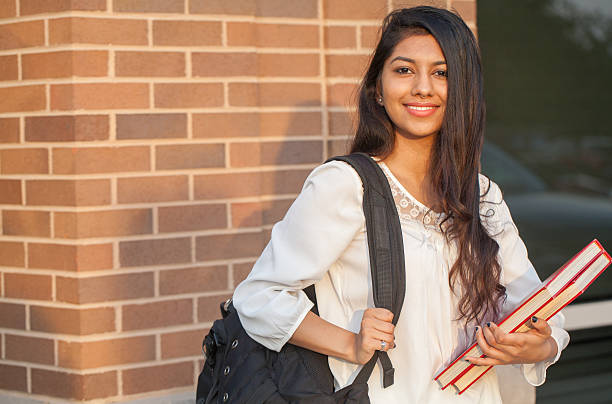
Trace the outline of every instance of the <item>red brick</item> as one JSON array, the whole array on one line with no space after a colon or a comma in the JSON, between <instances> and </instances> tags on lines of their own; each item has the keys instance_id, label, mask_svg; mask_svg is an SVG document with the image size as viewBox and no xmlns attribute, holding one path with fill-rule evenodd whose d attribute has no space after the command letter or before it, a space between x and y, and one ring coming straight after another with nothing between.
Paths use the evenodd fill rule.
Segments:
<instances>
[{"instance_id":1,"label":"red brick","mask_svg":"<svg viewBox=\"0 0 612 404\"><path fill-rule=\"evenodd\" d=\"M76 44L83 43L113 45L148 45L147 31L148 31L146 20L107 18L68 17L49 20L49 40L50 44Z\"/></svg>"},{"instance_id":2,"label":"red brick","mask_svg":"<svg viewBox=\"0 0 612 404\"><path fill-rule=\"evenodd\" d=\"M20 15L25 15L47 13L52 13L66 11L102 11L106 10L106 0L20 0Z\"/></svg>"},{"instance_id":3,"label":"red brick","mask_svg":"<svg viewBox=\"0 0 612 404\"><path fill-rule=\"evenodd\" d=\"M440 8L446 8L447 4L447 0L391 0L392 9L403 8L408 8L417 6L426 5L432 6Z\"/></svg>"},{"instance_id":4,"label":"red brick","mask_svg":"<svg viewBox=\"0 0 612 404\"><path fill-rule=\"evenodd\" d=\"M200 199L233 198L238 197L255 196L271 194L273 195L298 192L301 188L305 179L310 171L304 170L287 170L285 171L268 171L260 173L213 174L201 176L195 176L194 182L195 188L195 198ZM229 183L233 184L232 188L224 185Z\"/></svg>"},{"instance_id":5,"label":"red brick","mask_svg":"<svg viewBox=\"0 0 612 404\"><path fill-rule=\"evenodd\" d=\"M156 176L151 177L119 178L117 186L118 199L119 203L142 203L184 200L188 199L188 189L189 185L187 176Z\"/></svg>"},{"instance_id":6,"label":"red brick","mask_svg":"<svg viewBox=\"0 0 612 404\"><path fill-rule=\"evenodd\" d=\"M227 113L193 114L193 136L206 138L251 137L262 135L267 136L291 136L322 135L321 115L319 112L261 113Z\"/></svg>"},{"instance_id":7,"label":"red brick","mask_svg":"<svg viewBox=\"0 0 612 404\"><path fill-rule=\"evenodd\" d=\"M19 126L19 118L0 118L0 143L18 143L20 139L19 138L20 129Z\"/></svg>"},{"instance_id":8,"label":"red brick","mask_svg":"<svg viewBox=\"0 0 612 404\"><path fill-rule=\"evenodd\" d=\"M328 141L328 152L326 158L329 158L333 156L344 155L350 153L350 143L351 143L350 139L336 139Z\"/></svg>"},{"instance_id":9,"label":"red brick","mask_svg":"<svg viewBox=\"0 0 612 404\"><path fill-rule=\"evenodd\" d=\"M298 193L301 189L308 174L309 174L310 170L284 170L282 171L267 171L262 174L262 185L261 189L262 195L272 195L283 194Z\"/></svg>"},{"instance_id":10,"label":"red brick","mask_svg":"<svg viewBox=\"0 0 612 404\"><path fill-rule=\"evenodd\" d=\"M74 400L88 400L100 398L100 399L115 396L118 394L116 371L82 375L63 372L39 369L32 369L32 393L47 396L64 398Z\"/></svg>"},{"instance_id":11,"label":"red brick","mask_svg":"<svg viewBox=\"0 0 612 404\"><path fill-rule=\"evenodd\" d=\"M354 125L356 125L353 120L354 118L353 114L348 112L330 112L328 122L330 135L344 135L342 136L351 135L354 133Z\"/></svg>"},{"instance_id":12,"label":"red brick","mask_svg":"<svg viewBox=\"0 0 612 404\"><path fill-rule=\"evenodd\" d=\"M73 342L59 341L58 351L59 361L59 366L74 369L86 369L155 360L155 336L139 336L139 337L111 339L87 342Z\"/></svg>"},{"instance_id":13,"label":"red brick","mask_svg":"<svg viewBox=\"0 0 612 404\"><path fill-rule=\"evenodd\" d=\"M111 332L115 331L115 309L110 307L87 309L78 309L35 306L30 306L30 318L31 330L55 334L86 335L101 333Z\"/></svg>"},{"instance_id":14,"label":"red brick","mask_svg":"<svg viewBox=\"0 0 612 404\"><path fill-rule=\"evenodd\" d=\"M371 19L378 20L383 18L387 13L387 0L335 0L333 1L324 2L324 16L328 19L359 19L357 20Z\"/></svg>"},{"instance_id":15,"label":"red brick","mask_svg":"<svg viewBox=\"0 0 612 404\"><path fill-rule=\"evenodd\" d=\"M25 317L26 313L25 306L21 304L17 304L7 303L0 302L0 327L3 328L21 329L21 330L25 329L26 323ZM1 383L2 377L0 377L0 387Z\"/></svg>"},{"instance_id":16,"label":"red brick","mask_svg":"<svg viewBox=\"0 0 612 404\"><path fill-rule=\"evenodd\" d=\"M172 232L178 232L214 229L227 228L227 219L226 206L223 204L206 204L204 205L191 205L164 207L160 207L158 211L159 219L159 233Z\"/></svg>"},{"instance_id":17,"label":"red brick","mask_svg":"<svg viewBox=\"0 0 612 404\"><path fill-rule=\"evenodd\" d=\"M464 21L469 22L476 23L476 2L472 0L453 0L452 6L461 17Z\"/></svg>"},{"instance_id":18,"label":"red brick","mask_svg":"<svg viewBox=\"0 0 612 404\"><path fill-rule=\"evenodd\" d=\"M122 373L123 383L123 394L134 394L186 386L193 386L194 380L194 371L192 362L184 362L182 363L176 363L124 370Z\"/></svg>"},{"instance_id":19,"label":"red brick","mask_svg":"<svg viewBox=\"0 0 612 404\"><path fill-rule=\"evenodd\" d=\"M191 299L182 299L180 300L173 300L142 304L124 305L122 308L122 330L126 331L165 327L185 324L189 324L193 322L193 305Z\"/></svg>"},{"instance_id":20,"label":"red brick","mask_svg":"<svg viewBox=\"0 0 612 404\"><path fill-rule=\"evenodd\" d=\"M273 224L282 219L292 202L292 199L284 199L282 200L277 200L257 202L232 203L231 207L232 227L252 227Z\"/></svg>"},{"instance_id":21,"label":"red brick","mask_svg":"<svg viewBox=\"0 0 612 404\"><path fill-rule=\"evenodd\" d=\"M120 262L122 267L146 266L153 265L171 264L186 263L191 261L191 242L190 238L185 237L183 238L128 241L120 242L119 246Z\"/></svg>"},{"instance_id":22,"label":"red brick","mask_svg":"<svg viewBox=\"0 0 612 404\"><path fill-rule=\"evenodd\" d=\"M44 23L41 19L36 21L19 22L0 25L0 50L19 49L36 46L40 46L44 45Z\"/></svg>"},{"instance_id":23,"label":"red brick","mask_svg":"<svg viewBox=\"0 0 612 404\"><path fill-rule=\"evenodd\" d=\"M155 46L202 46L221 45L221 37L222 27L220 22L212 21L182 21L158 20L153 22L153 42Z\"/></svg>"},{"instance_id":24,"label":"red brick","mask_svg":"<svg viewBox=\"0 0 612 404\"><path fill-rule=\"evenodd\" d=\"M248 173L220 174L214 174L195 176L194 180L195 196L198 199L206 199L229 198L253 196L257 196L260 194L261 182L261 173L252 172ZM227 184L233 184L229 188Z\"/></svg>"},{"instance_id":25,"label":"red brick","mask_svg":"<svg viewBox=\"0 0 612 404\"><path fill-rule=\"evenodd\" d=\"M350 107L355 106L358 94L358 89L356 84L343 83L334 84L328 85L327 90L327 100L329 106L335 106Z\"/></svg>"},{"instance_id":26,"label":"red brick","mask_svg":"<svg viewBox=\"0 0 612 404\"><path fill-rule=\"evenodd\" d=\"M25 267L25 256L24 243L20 242L6 241L0 241L0 265L4 266L15 267Z\"/></svg>"},{"instance_id":27,"label":"red brick","mask_svg":"<svg viewBox=\"0 0 612 404\"><path fill-rule=\"evenodd\" d=\"M27 370L25 367L15 366L0 364L0 389L27 392Z\"/></svg>"},{"instance_id":28,"label":"red brick","mask_svg":"<svg viewBox=\"0 0 612 404\"><path fill-rule=\"evenodd\" d=\"M113 0L113 12L141 12L164 13L184 13L184 0Z\"/></svg>"},{"instance_id":29,"label":"red brick","mask_svg":"<svg viewBox=\"0 0 612 404\"><path fill-rule=\"evenodd\" d=\"M174 52L148 52L126 51L117 51L115 58L115 74L119 77L123 76L132 77L160 77L185 76L185 57L184 53Z\"/></svg>"},{"instance_id":30,"label":"red brick","mask_svg":"<svg viewBox=\"0 0 612 404\"><path fill-rule=\"evenodd\" d=\"M6 210L2 210L3 235L41 237L50 237L50 216L49 212L38 211Z\"/></svg>"},{"instance_id":31,"label":"red brick","mask_svg":"<svg viewBox=\"0 0 612 404\"><path fill-rule=\"evenodd\" d=\"M326 69L328 77L344 77L361 78L364 74L368 64L369 59L369 55L326 55Z\"/></svg>"},{"instance_id":32,"label":"red brick","mask_svg":"<svg viewBox=\"0 0 612 404\"><path fill-rule=\"evenodd\" d=\"M375 48L378 42L380 35L380 28L377 26L362 26L360 30L361 48L371 49Z\"/></svg>"},{"instance_id":33,"label":"red brick","mask_svg":"<svg viewBox=\"0 0 612 404\"><path fill-rule=\"evenodd\" d=\"M257 6L256 13L257 16L266 17L278 17L301 18L318 18L318 4L317 0L260 0L255 2Z\"/></svg>"},{"instance_id":34,"label":"red brick","mask_svg":"<svg viewBox=\"0 0 612 404\"><path fill-rule=\"evenodd\" d=\"M45 109L46 105L46 99L45 90L43 85L33 85L29 86L19 86L0 88L0 113L5 112L15 112L36 111ZM2 25L0 28L0 38L2 37L1 32Z\"/></svg>"},{"instance_id":35,"label":"red brick","mask_svg":"<svg viewBox=\"0 0 612 404\"><path fill-rule=\"evenodd\" d=\"M0 18L4 18L17 16L16 15L16 0L0 0Z\"/></svg>"},{"instance_id":36,"label":"red brick","mask_svg":"<svg viewBox=\"0 0 612 404\"><path fill-rule=\"evenodd\" d=\"M162 334L161 339L162 359L166 359L182 357L198 356L202 355L201 347L204 336L208 333L208 329L203 328L201 329Z\"/></svg>"},{"instance_id":37,"label":"red brick","mask_svg":"<svg viewBox=\"0 0 612 404\"><path fill-rule=\"evenodd\" d=\"M51 52L32 54L26 54L22 55L22 71L23 79L61 78L74 76L87 77L93 77L106 76L108 72L108 53L105 51L58 51L56 52Z\"/></svg>"},{"instance_id":38,"label":"red brick","mask_svg":"<svg viewBox=\"0 0 612 404\"><path fill-rule=\"evenodd\" d=\"M233 288L237 287L237 285L247 278L252 269L254 262L249 263L233 264L233 277L234 281Z\"/></svg>"},{"instance_id":39,"label":"red brick","mask_svg":"<svg viewBox=\"0 0 612 404\"><path fill-rule=\"evenodd\" d=\"M152 139L175 138L187 138L187 114L175 113L177 114L141 114L117 115L116 119L117 125L116 131L117 139Z\"/></svg>"},{"instance_id":40,"label":"red brick","mask_svg":"<svg viewBox=\"0 0 612 404\"><path fill-rule=\"evenodd\" d=\"M247 46L288 48L319 48L319 35L318 26L314 25L292 24L273 24L242 22L227 22L227 31L228 45L233 46Z\"/></svg>"},{"instance_id":41,"label":"red brick","mask_svg":"<svg viewBox=\"0 0 612 404\"><path fill-rule=\"evenodd\" d=\"M330 26L325 28L325 40L326 48L334 49L341 48L356 48L356 31L355 27L345 26Z\"/></svg>"},{"instance_id":42,"label":"red brick","mask_svg":"<svg viewBox=\"0 0 612 404\"><path fill-rule=\"evenodd\" d=\"M52 110L104 109L149 108L149 86L145 83L83 83L81 84L63 84L51 85L50 93Z\"/></svg>"},{"instance_id":43,"label":"red brick","mask_svg":"<svg viewBox=\"0 0 612 404\"><path fill-rule=\"evenodd\" d=\"M26 199L28 205L44 205L67 206L85 206L106 205L110 204L110 181L105 179L98 180L26 180Z\"/></svg>"},{"instance_id":44,"label":"red brick","mask_svg":"<svg viewBox=\"0 0 612 404\"><path fill-rule=\"evenodd\" d=\"M317 163L322 162L322 153L323 149L321 141L292 141L290 142L262 142L232 143L230 147L230 164L234 167L245 167L263 165L283 165L294 164Z\"/></svg>"},{"instance_id":45,"label":"red brick","mask_svg":"<svg viewBox=\"0 0 612 404\"><path fill-rule=\"evenodd\" d=\"M318 14L317 0L295 0L291 1L281 0L235 0L230 3L220 0L190 0L190 13L217 14L234 14L253 15L261 17L278 17L301 18L317 18Z\"/></svg>"},{"instance_id":46,"label":"red brick","mask_svg":"<svg viewBox=\"0 0 612 404\"><path fill-rule=\"evenodd\" d=\"M258 56L255 52L245 53L221 52L194 52L192 55L192 73L194 77L227 76L255 76L258 74L257 69L257 64Z\"/></svg>"},{"instance_id":47,"label":"red brick","mask_svg":"<svg viewBox=\"0 0 612 404\"><path fill-rule=\"evenodd\" d=\"M25 118L25 139L29 142L64 142L85 141L106 140L109 136L109 119L107 115L67 115L65 116L37 116Z\"/></svg>"},{"instance_id":48,"label":"red brick","mask_svg":"<svg viewBox=\"0 0 612 404\"><path fill-rule=\"evenodd\" d=\"M221 294L223 295L203 297L198 299L198 322L211 322L219 318L220 314L220 303L225 301L233 295L230 294Z\"/></svg>"},{"instance_id":49,"label":"red brick","mask_svg":"<svg viewBox=\"0 0 612 404\"><path fill-rule=\"evenodd\" d=\"M217 138L259 136L259 113L206 113L202 114L193 114L193 136L197 138Z\"/></svg>"},{"instance_id":50,"label":"red brick","mask_svg":"<svg viewBox=\"0 0 612 404\"><path fill-rule=\"evenodd\" d=\"M217 15L231 14L254 15L256 10L255 0L233 0L229 2L226 0L189 0L189 12L195 14L199 13L202 14L219 14Z\"/></svg>"},{"instance_id":51,"label":"red brick","mask_svg":"<svg viewBox=\"0 0 612 404\"><path fill-rule=\"evenodd\" d=\"M123 147L96 147L88 148L84 147L74 148L53 148L53 170L54 174L86 174L120 172L149 171L150 167L150 154L148 146L127 146Z\"/></svg>"},{"instance_id":52,"label":"red brick","mask_svg":"<svg viewBox=\"0 0 612 404\"><path fill-rule=\"evenodd\" d=\"M314 77L319 76L320 57L316 54L269 54L258 54L257 59L257 73L259 77Z\"/></svg>"},{"instance_id":53,"label":"red brick","mask_svg":"<svg viewBox=\"0 0 612 404\"><path fill-rule=\"evenodd\" d=\"M167 295L204 292L224 290L228 290L228 270L226 266L213 266L211 267L205 267L165 270L160 272L160 281L159 279L160 294Z\"/></svg>"},{"instance_id":54,"label":"red brick","mask_svg":"<svg viewBox=\"0 0 612 404\"><path fill-rule=\"evenodd\" d=\"M312 83L229 83L229 103L233 106L317 106L321 105L320 85Z\"/></svg>"},{"instance_id":55,"label":"red brick","mask_svg":"<svg viewBox=\"0 0 612 404\"><path fill-rule=\"evenodd\" d=\"M17 55L6 55L4 56L0 56L0 81L18 80L18 72Z\"/></svg>"},{"instance_id":56,"label":"red brick","mask_svg":"<svg viewBox=\"0 0 612 404\"><path fill-rule=\"evenodd\" d=\"M222 106L224 97L223 92L223 85L219 83L162 83L154 85L155 103L155 107L160 108L196 108Z\"/></svg>"},{"instance_id":57,"label":"red brick","mask_svg":"<svg viewBox=\"0 0 612 404\"><path fill-rule=\"evenodd\" d=\"M33 275L10 273L4 273L4 291L6 297L13 298L39 300L52 300L52 280L51 276L43 275Z\"/></svg>"},{"instance_id":58,"label":"red brick","mask_svg":"<svg viewBox=\"0 0 612 404\"><path fill-rule=\"evenodd\" d=\"M0 179L0 204L22 204L21 191L21 180L8 180Z\"/></svg>"},{"instance_id":59,"label":"red brick","mask_svg":"<svg viewBox=\"0 0 612 404\"><path fill-rule=\"evenodd\" d=\"M125 274L91 277L76 279L78 278L56 277L57 299L59 301L80 304L124 300L152 297L154 294L154 285L153 272L141 273Z\"/></svg>"},{"instance_id":60,"label":"red brick","mask_svg":"<svg viewBox=\"0 0 612 404\"><path fill-rule=\"evenodd\" d=\"M54 342L50 339L5 334L5 355L6 359L23 362L37 363L49 365L54 365Z\"/></svg>"},{"instance_id":61,"label":"red brick","mask_svg":"<svg viewBox=\"0 0 612 404\"><path fill-rule=\"evenodd\" d=\"M262 232L254 232L250 233L245 233L205 236L196 237L196 257L198 261L218 260L236 258L244 258L254 256L258 256L262 251L264 246Z\"/></svg>"},{"instance_id":62,"label":"red brick","mask_svg":"<svg viewBox=\"0 0 612 404\"><path fill-rule=\"evenodd\" d=\"M222 144L187 144L183 145L179 145L157 146L156 153L156 170L162 170L208 168L225 166L225 146Z\"/></svg>"},{"instance_id":63,"label":"red brick","mask_svg":"<svg viewBox=\"0 0 612 404\"><path fill-rule=\"evenodd\" d=\"M30 148L26 149L10 149L0 150L0 172L3 174L44 174L48 173L48 153L47 149L39 148Z\"/></svg>"},{"instance_id":64,"label":"red brick","mask_svg":"<svg viewBox=\"0 0 612 404\"><path fill-rule=\"evenodd\" d=\"M317 112L292 112L290 113L262 113L259 115L260 121L260 133L265 136L293 136L316 135L322 135L321 113Z\"/></svg>"},{"instance_id":65,"label":"red brick","mask_svg":"<svg viewBox=\"0 0 612 404\"><path fill-rule=\"evenodd\" d=\"M148 234L152 233L152 213L151 209L120 209L114 210L83 212L56 212L54 221L55 233L55 237L76 239L92 237L111 237L133 235Z\"/></svg>"},{"instance_id":66,"label":"red brick","mask_svg":"<svg viewBox=\"0 0 612 404\"><path fill-rule=\"evenodd\" d=\"M82 272L87 271L107 269L112 269L113 265L113 257L112 244L71 245L44 243L29 243L28 248L28 268L65 270Z\"/></svg>"}]
</instances>

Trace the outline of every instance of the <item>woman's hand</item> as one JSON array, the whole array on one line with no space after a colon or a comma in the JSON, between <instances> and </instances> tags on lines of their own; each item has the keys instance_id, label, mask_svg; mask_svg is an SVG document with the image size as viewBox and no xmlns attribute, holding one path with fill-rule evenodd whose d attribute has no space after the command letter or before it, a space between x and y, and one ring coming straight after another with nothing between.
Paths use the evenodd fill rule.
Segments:
<instances>
[{"instance_id":1,"label":"woman's hand","mask_svg":"<svg viewBox=\"0 0 612 404\"><path fill-rule=\"evenodd\" d=\"M551 336L551 328L545 320L533 317L530 323L531 330L524 332L507 334L493 323L487 323L487 326L482 327L478 327L476 332L477 342L485 356L484 358L470 357L464 358L475 365L498 365L528 363L533 363L552 358L557 354L557 345L555 341Z\"/></svg>"},{"instance_id":2,"label":"woman's hand","mask_svg":"<svg viewBox=\"0 0 612 404\"><path fill-rule=\"evenodd\" d=\"M371 308L365 310L361 323L360 333L355 337L354 352L354 362L361 364L367 363L371 358L376 350L382 350L386 351L395 347L394 336L394 330L395 326L391 322L393 318L393 313L387 309L381 308ZM386 342L384 348L381 343L382 341Z\"/></svg>"}]
</instances>

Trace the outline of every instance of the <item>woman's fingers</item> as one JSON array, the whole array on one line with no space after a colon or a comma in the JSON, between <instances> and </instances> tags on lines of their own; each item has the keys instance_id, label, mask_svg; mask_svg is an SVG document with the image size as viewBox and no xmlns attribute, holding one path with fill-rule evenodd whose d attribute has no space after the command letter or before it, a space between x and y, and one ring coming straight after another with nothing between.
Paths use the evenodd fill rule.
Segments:
<instances>
[{"instance_id":1,"label":"woman's fingers","mask_svg":"<svg viewBox=\"0 0 612 404\"><path fill-rule=\"evenodd\" d=\"M393 313L385 309L375 308L377 309L367 309L364 313L362 320L362 327L373 328L379 331L392 334L394 331L395 326L391 322L393 317Z\"/></svg>"},{"instance_id":2,"label":"woman's fingers","mask_svg":"<svg viewBox=\"0 0 612 404\"><path fill-rule=\"evenodd\" d=\"M365 310L362 320L360 333L362 336L361 340L362 342L363 348L369 351L378 350L387 350L395 347L394 338L394 329L395 327L391 322L393 318L393 313L388 310L379 308L373 308Z\"/></svg>"},{"instance_id":3,"label":"woman's fingers","mask_svg":"<svg viewBox=\"0 0 612 404\"><path fill-rule=\"evenodd\" d=\"M552 333L551 327L549 325L544 319L540 319L534 316L535 317L532 317L528 323L528 326L534 330L535 330L543 336L546 337L550 336Z\"/></svg>"},{"instance_id":4,"label":"woman's fingers","mask_svg":"<svg viewBox=\"0 0 612 404\"><path fill-rule=\"evenodd\" d=\"M364 316L368 315L373 317L379 320L387 322L391 322L393 318L393 313L390 311L386 309L382 308L369 308L371 309L366 309L364 313Z\"/></svg>"},{"instance_id":5,"label":"woman's fingers","mask_svg":"<svg viewBox=\"0 0 612 404\"><path fill-rule=\"evenodd\" d=\"M486 331L489 335L490 340L495 341L491 330L484 331L482 326L477 328L476 335L477 342L485 356L484 358L470 357L466 357L465 359L476 365L495 365L503 363L504 358L506 355L501 351L490 344L485 336Z\"/></svg>"}]
</instances>

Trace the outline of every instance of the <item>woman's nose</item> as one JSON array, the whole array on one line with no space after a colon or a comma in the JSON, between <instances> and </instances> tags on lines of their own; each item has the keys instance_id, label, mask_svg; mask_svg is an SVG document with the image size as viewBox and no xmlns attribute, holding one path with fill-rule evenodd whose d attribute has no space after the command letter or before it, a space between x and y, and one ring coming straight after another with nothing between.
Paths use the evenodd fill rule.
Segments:
<instances>
[{"instance_id":1,"label":"woman's nose","mask_svg":"<svg viewBox=\"0 0 612 404\"><path fill-rule=\"evenodd\" d=\"M413 83L414 84L411 92L413 96L417 96L426 97L433 95L433 84L431 81L431 77L427 74L417 74Z\"/></svg>"}]
</instances>

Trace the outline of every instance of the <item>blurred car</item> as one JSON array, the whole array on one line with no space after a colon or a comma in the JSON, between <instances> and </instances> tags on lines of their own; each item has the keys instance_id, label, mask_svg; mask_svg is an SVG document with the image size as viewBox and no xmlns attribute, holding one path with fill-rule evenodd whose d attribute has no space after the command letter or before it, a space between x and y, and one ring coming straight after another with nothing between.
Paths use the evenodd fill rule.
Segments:
<instances>
[{"instance_id":1,"label":"blurred car","mask_svg":"<svg viewBox=\"0 0 612 404\"><path fill-rule=\"evenodd\" d=\"M528 249L530 258L541 278L544 279L593 239L597 238L609 252L612 252L612 198L605 195L581 194L557 191L550 186L542 179L496 145L488 143L483 147L482 162L482 172L498 184L504 193L504 197L522 237ZM608 270L580 297L580 301L608 299L612 298L612 270Z\"/></svg>"}]
</instances>

